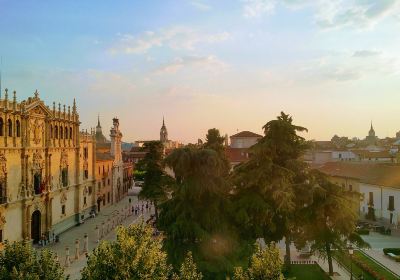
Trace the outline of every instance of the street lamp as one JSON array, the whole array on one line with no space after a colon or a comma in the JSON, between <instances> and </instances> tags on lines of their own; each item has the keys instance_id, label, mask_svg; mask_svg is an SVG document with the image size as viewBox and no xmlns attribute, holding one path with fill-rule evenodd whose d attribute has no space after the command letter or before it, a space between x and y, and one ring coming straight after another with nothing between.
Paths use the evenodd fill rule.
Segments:
<instances>
[{"instance_id":1,"label":"street lamp","mask_svg":"<svg viewBox=\"0 0 400 280\"><path fill-rule=\"evenodd\" d=\"M352 256L354 252L353 253L353 248L350 244L349 251L351 266L351 275L350 280L353 280L352 267Z\"/></svg>"}]
</instances>

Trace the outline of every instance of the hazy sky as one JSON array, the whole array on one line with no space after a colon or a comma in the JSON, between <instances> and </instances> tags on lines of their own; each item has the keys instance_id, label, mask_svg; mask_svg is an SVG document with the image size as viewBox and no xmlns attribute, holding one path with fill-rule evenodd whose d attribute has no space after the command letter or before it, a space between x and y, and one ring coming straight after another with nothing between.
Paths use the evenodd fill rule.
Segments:
<instances>
[{"instance_id":1,"label":"hazy sky","mask_svg":"<svg viewBox=\"0 0 400 280\"><path fill-rule=\"evenodd\" d=\"M334 134L363 137L367 134L372 119L378 137L393 136L400 128L400 0L281 0L105 1L30 1L0 0L0 54L2 58L3 86L16 91L19 100L32 96L35 89L39 90L42 98L51 105L53 101L70 104L75 96L84 129L95 125L100 112L104 130L108 131L113 116L119 116L125 141L158 138L162 119L164 114L171 139L187 142L203 138L208 128L215 127L230 135L239 130L248 130L261 133L261 127L282 110L292 115L296 123L309 128L308 139L330 139Z\"/></svg>"}]
</instances>

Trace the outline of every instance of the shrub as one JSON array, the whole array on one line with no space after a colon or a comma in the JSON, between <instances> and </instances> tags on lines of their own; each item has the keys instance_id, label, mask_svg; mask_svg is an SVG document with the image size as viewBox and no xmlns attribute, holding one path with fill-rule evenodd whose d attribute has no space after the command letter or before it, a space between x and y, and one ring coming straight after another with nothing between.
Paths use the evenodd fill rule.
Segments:
<instances>
[{"instance_id":1,"label":"shrub","mask_svg":"<svg viewBox=\"0 0 400 280\"><path fill-rule=\"evenodd\" d=\"M359 229L356 231L359 235L369 235L370 232L369 229L363 228Z\"/></svg>"},{"instance_id":2,"label":"shrub","mask_svg":"<svg viewBox=\"0 0 400 280\"><path fill-rule=\"evenodd\" d=\"M385 255L388 255L388 253L391 253L400 257L400 248L384 248L383 251Z\"/></svg>"}]
</instances>

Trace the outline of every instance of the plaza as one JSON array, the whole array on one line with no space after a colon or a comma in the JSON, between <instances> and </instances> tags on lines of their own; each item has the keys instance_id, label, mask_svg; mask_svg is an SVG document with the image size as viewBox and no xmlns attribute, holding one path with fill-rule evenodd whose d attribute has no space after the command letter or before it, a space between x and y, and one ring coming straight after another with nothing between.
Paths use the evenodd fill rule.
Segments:
<instances>
[{"instance_id":1,"label":"plaza","mask_svg":"<svg viewBox=\"0 0 400 280\"><path fill-rule=\"evenodd\" d=\"M144 207L143 215L140 210L137 215L132 214L132 207L139 205L141 210L141 205L147 202L139 201L137 196L124 197L120 202L103 209L96 217L87 219L84 223L69 230L61 234L59 242L49 244L43 247L37 247L39 250L43 248L49 249L56 253L61 264L65 269L65 276L69 275L70 280L80 279L81 274L80 272L86 264L86 256L85 247L87 244L87 252L90 252L98 246L98 236L100 236L100 241L105 240L111 241L116 239L115 225L127 226L134 223L149 219L153 211L146 211L146 207ZM78 258L76 258L76 241L79 240ZM67 259L67 246L69 250L69 262ZM85 235L87 235L87 241L85 246ZM102 235L102 227L104 229Z\"/></svg>"}]
</instances>

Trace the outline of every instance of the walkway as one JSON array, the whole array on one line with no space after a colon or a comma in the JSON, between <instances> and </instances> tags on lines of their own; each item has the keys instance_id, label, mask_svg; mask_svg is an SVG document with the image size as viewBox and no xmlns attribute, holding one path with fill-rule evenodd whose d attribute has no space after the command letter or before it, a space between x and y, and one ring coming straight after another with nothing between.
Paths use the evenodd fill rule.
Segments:
<instances>
[{"instance_id":1,"label":"walkway","mask_svg":"<svg viewBox=\"0 0 400 280\"><path fill-rule=\"evenodd\" d=\"M131 200L130 208L135 205L141 204L136 197L130 196L124 198L119 202L106 208L103 208L98 216L86 220L84 224L72 228L60 235L60 243L54 243L44 247L53 251L58 255L61 265L65 267L65 275L69 275L71 280L80 279L81 276L80 271L86 264L86 258L84 250L85 244L84 237L86 233L88 237L87 245L89 253L98 246L97 240L99 235L101 240L116 240L116 234L113 228L118 224L127 225L139 222L143 219L146 220L150 217L151 212L144 211L143 215L132 215L129 211L129 197ZM78 259L76 259L76 240L79 239L79 250ZM69 254L70 264L68 265L66 254L66 247L69 246ZM102 236L102 228L104 233Z\"/></svg>"}]
</instances>

